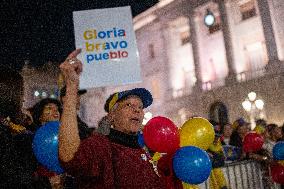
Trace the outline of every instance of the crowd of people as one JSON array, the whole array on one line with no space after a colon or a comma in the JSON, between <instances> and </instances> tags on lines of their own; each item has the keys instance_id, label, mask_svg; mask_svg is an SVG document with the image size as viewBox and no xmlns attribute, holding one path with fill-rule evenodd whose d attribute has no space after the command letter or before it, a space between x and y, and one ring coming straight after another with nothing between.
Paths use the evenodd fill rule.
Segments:
<instances>
[{"instance_id":1,"label":"crowd of people","mask_svg":"<svg viewBox=\"0 0 284 189\"><path fill-rule=\"evenodd\" d=\"M113 93L107 100L104 108L107 114L98 124L98 129L95 131L87 126L77 114L80 106L80 95L84 94L87 90L78 90L79 82L79 76L82 70L82 63L76 58L80 51L75 49L60 66L65 79L66 86L61 89L60 99L42 99L31 108L23 111L18 107L21 102L1 100L0 109L0 188L27 188L31 189L74 188L123 188L176 189L182 188L182 182L175 177L171 162L172 154L168 154L160 158L157 165L151 162L151 150L140 147L137 134L142 128L144 113L143 109L151 105L153 100L150 92L143 88L139 88ZM254 153L243 153L243 139L250 130L250 124L241 118L230 124L220 125L216 122L212 122L215 132L215 141L208 150L214 168L220 168L227 162L252 159L268 165L273 161L272 150L277 141L284 140L283 127L275 124L267 124L265 120L257 120L255 131L263 136L265 142L261 151ZM60 163L65 170L65 174L58 174L47 169L37 161L33 153L32 146L33 138L39 128L51 121L60 121L61 124L58 135L59 147L58 151ZM220 149L226 149L220 153ZM221 144L222 148L218 148Z\"/></svg>"},{"instance_id":2,"label":"crowd of people","mask_svg":"<svg viewBox=\"0 0 284 189\"><path fill-rule=\"evenodd\" d=\"M279 125L271 123L269 124L263 119L256 120L255 126L253 130L251 130L251 123L247 122L241 117L233 122L233 124L229 123L222 126L217 123L213 121L212 123L215 129L215 146L222 145L222 152L217 156L212 156L213 167L222 167L226 163L230 163L238 161L249 160L255 160L261 164L262 174L261 172L264 181L265 187L269 188L273 186L273 181L271 178L270 166L277 162L273 159L273 148L276 143L284 140L284 125ZM259 134L262 138L264 142L261 149L255 152L245 152L244 147L244 139L247 134L252 132ZM209 153L213 153L210 151L209 147Z\"/></svg>"},{"instance_id":3,"label":"crowd of people","mask_svg":"<svg viewBox=\"0 0 284 189\"><path fill-rule=\"evenodd\" d=\"M49 98L42 99L29 109L22 111L15 106L12 102L7 101L1 102L0 116L1 120L0 124L1 156L0 160L1 165L6 165L0 167L1 171L0 176L1 179L0 184L0 188L33 188L37 189L59 188L71 186L74 188L74 179L68 174L59 175L47 169L36 160L32 147L34 135L40 127L51 121L59 121L62 113L62 101L64 98L64 87L61 91L61 96L60 100ZM88 138L91 134L93 129L89 128L78 116L80 139ZM80 95L86 92L78 90L78 94Z\"/></svg>"},{"instance_id":4,"label":"crowd of people","mask_svg":"<svg viewBox=\"0 0 284 189\"><path fill-rule=\"evenodd\" d=\"M242 149L243 147L243 142L244 138L251 130L251 125L248 121L247 123L243 118L239 118L233 122L233 124L228 123L223 126L218 125L218 123L213 123L215 130L216 136L219 140L223 147L230 147L230 146L236 150L234 154L232 154L232 151L228 152L225 155L228 161L236 161L248 158L254 158L257 160L272 160L273 156L272 151L275 144L280 141L284 141L283 126L272 123L268 125L264 119L256 120L256 125L253 131L259 134L263 137L264 141L263 145L262 150L263 155L257 154L245 154ZM230 155L235 155L234 157L230 157Z\"/></svg>"}]
</instances>

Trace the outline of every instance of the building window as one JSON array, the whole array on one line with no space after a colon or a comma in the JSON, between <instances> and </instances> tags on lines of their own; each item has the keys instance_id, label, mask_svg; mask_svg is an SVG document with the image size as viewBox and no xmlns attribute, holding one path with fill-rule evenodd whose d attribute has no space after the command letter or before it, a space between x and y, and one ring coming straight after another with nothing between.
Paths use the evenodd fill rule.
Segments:
<instances>
[{"instance_id":1,"label":"building window","mask_svg":"<svg viewBox=\"0 0 284 189\"><path fill-rule=\"evenodd\" d=\"M188 44L190 42L190 38L189 31L185 31L180 33L181 44L182 46Z\"/></svg>"},{"instance_id":2,"label":"building window","mask_svg":"<svg viewBox=\"0 0 284 189\"><path fill-rule=\"evenodd\" d=\"M148 48L149 52L150 58L153 58L151 59L155 58L155 54L154 45L153 44L149 44Z\"/></svg>"},{"instance_id":3,"label":"building window","mask_svg":"<svg viewBox=\"0 0 284 189\"><path fill-rule=\"evenodd\" d=\"M221 30L221 20L220 16L215 16L215 23L212 25L208 27L208 30L210 34L212 34L220 30Z\"/></svg>"},{"instance_id":4,"label":"building window","mask_svg":"<svg viewBox=\"0 0 284 189\"><path fill-rule=\"evenodd\" d=\"M229 123L228 112L226 105L222 102L215 102L210 106L209 113L209 119L212 121L216 122L222 126L222 128L225 124Z\"/></svg>"},{"instance_id":5,"label":"building window","mask_svg":"<svg viewBox=\"0 0 284 189\"><path fill-rule=\"evenodd\" d=\"M208 82L203 82L202 87L203 90L206 91L211 90L212 89L212 85L211 81L206 81Z\"/></svg>"},{"instance_id":6,"label":"building window","mask_svg":"<svg viewBox=\"0 0 284 189\"><path fill-rule=\"evenodd\" d=\"M246 81L246 73L244 71L237 74L237 80L240 82Z\"/></svg>"},{"instance_id":7,"label":"building window","mask_svg":"<svg viewBox=\"0 0 284 189\"><path fill-rule=\"evenodd\" d=\"M241 14L241 16L242 20L246 20L252 17L256 16L256 8L254 0L250 0L246 1L240 4L239 7Z\"/></svg>"},{"instance_id":8,"label":"building window","mask_svg":"<svg viewBox=\"0 0 284 189\"><path fill-rule=\"evenodd\" d=\"M258 41L258 42L253 43L249 44L244 47L244 51L246 59L247 71L256 71L261 69L265 66L267 61L268 61L266 57L265 47L263 42Z\"/></svg>"}]
</instances>

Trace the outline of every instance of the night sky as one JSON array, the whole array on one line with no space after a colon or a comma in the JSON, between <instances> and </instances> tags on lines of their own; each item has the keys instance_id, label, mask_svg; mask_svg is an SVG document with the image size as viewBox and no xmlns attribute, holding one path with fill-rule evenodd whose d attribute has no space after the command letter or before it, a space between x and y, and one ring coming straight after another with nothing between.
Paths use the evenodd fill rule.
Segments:
<instances>
[{"instance_id":1,"label":"night sky","mask_svg":"<svg viewBox=\"0 0 284 189\"><path fill-rule=\"evenodd\" d=\"M32 66L39 66L49 61L60 62L75 48L74 39L72 15L72 11L113 7L124 6L131 5L133 17L138 14L157 3L158 0L150 0L146 1L134 0L13 0L9 1L3 0L0 3L1 44L0 53L0 65L7 65L12 68L19 70L23 65L25 60L29 60Z\"/></svg>"}]
</instances>

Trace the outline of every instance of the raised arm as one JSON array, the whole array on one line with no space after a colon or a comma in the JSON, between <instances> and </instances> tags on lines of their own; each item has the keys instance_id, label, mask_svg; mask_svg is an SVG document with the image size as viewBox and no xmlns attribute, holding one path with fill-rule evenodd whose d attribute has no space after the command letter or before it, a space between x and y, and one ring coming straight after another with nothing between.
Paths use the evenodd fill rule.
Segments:
<instances>
[{"instance_id":1,"label":"raised arm","mask_svg":"<svg viewBox=\"0 0 284 189\"><path fill-rule=\"evenodd\" d=\"M67 162L73 159L74 155L78 149L80 142L78 127L77 118L76 106L77 100L77 93L79 82L79 76L82 70L82 64L76 57L81 51L79 48L70 54L67 58L60 66L60 68L64 76L66 85L66 99L63 105L63 110L61 118L61 125L59 131L59 157L62 162Z\"/></svg>"}]
</instances>

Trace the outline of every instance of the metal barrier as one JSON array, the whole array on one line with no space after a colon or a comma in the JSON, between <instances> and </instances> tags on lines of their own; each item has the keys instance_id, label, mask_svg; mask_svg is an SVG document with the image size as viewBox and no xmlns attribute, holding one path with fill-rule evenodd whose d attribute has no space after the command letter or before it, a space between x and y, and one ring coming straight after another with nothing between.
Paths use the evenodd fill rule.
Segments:
<instances>
[{"instance_id":1,"label":"metal barrier","mask_svg":"<svg viewBox=\"0 0 284 189\"><path fill-rule=\"evenodd\" d=\"M281 186L277 184L265 182L265 177L263 177L263 173L261 167L261 165L257 162L252 160L248 160L248 161L235 162L231 163L227 163L222 169L228 185L230 189L281 189ZM199 189L210 189L209 178L207 181L199 185Z\"/></svg>"}]
</instances>

